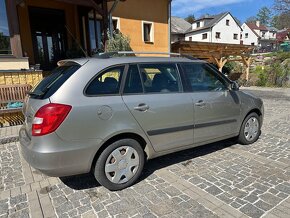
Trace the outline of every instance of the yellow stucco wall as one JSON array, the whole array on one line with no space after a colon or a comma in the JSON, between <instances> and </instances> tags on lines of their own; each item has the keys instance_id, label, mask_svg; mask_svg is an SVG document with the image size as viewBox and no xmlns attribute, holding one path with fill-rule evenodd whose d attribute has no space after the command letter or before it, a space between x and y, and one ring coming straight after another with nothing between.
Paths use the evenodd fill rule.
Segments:
<instances>
[{"instance_id":1,"label":"yellow stucco wall","mask_svg":"<svg viewBox=\"0 0 290 218\"><path fill-rule=\"evenodd\" d=\"M113 14L114 17L120 17L120 31L124 34L129 36L131 40L131 48L135 51L146 51L165 52L169 52L168 23L168 0L127 0L124 2L119 2ZM153 22L154 34L154 43L147 43L143 42L142 29L142 21ZM109 4L110 9L111 4Z\"/></svg>"}]
</instances>

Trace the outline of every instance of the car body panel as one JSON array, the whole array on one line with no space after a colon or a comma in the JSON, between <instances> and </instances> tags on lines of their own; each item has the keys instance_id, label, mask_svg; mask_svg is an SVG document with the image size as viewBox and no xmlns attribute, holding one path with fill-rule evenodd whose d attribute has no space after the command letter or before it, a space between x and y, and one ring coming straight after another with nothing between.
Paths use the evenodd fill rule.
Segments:
<instances>
[{"instance_id":1,"label":"car body panel","mask_svg":"<svg viewBox=\"0 0 290 218\"><path fill-rule=\"evenodd\" d=\"M238 134L241 123L240 118L240 101L238 96L236 93L229 90L223 91L203 92L191 93L191 95L194 107L194 119L195 123L194 132L194 143L200 143L204 141L220 138L227 135ZM200 106L196 105L201 101L204 101L204 106Z\"/></svg>"},{"instance_id":2,"label":"car body panel","mask_svg":"<svg viewBox=\"0 0 290 218\"><path fill-rule=\"evenodd\" d=\"M123 99L128 108L147 135L153 146L155 151L158 152L172 149L176 147L182 147L193 143L193 106L191 103L190 95L186 93L168 93L158 94L131 95L124 95ZM148 105L149 109L145 111L140 111L133 109L141 104L145 104ZM172 107L172 102L174 102L174 107Z\"/></svg>"}]
</instances>

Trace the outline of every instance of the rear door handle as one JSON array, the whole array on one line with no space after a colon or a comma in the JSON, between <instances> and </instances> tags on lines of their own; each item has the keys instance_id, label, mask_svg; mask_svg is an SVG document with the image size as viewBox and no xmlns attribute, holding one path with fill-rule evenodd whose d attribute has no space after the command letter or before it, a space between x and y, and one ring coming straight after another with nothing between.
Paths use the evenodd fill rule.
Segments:
<instances>
[{"instance_id":1,"label":"rear door handle","mask_svg":"<svg viewBox=\"0 0 290 218\"><path fill-rule=\"evenodd\" d=\"M147 111L149 108L150 107L146 104L142 103L138 105L139 106L134 107L134 110L140 111L144 112L142 111Z\"/></svg>"},{"instance_id":2,"label":"rear door handle","mask_svg":"<svg viewBox=\"0 0 290 218\"><path fill-rule=\"evenodd\" d=\"M202 100L199 100L196 104L195 102L195 106L203 107L207 104Z\"/></svg>"}]
</instances>

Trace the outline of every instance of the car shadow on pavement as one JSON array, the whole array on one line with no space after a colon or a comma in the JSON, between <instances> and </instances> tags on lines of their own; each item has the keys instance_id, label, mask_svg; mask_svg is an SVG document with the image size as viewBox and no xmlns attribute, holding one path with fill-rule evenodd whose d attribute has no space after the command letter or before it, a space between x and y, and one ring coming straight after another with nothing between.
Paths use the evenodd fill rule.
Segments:
<instances>
[{"instance_id":1,"label":"car shadow on pavement","mask_svg":"<svg viewBox=\"0 0 290 218\"><path fill-rule=\"evenodd\" d=\"M156 171L162 168L172 165L184 162L183 165L189 164L193 158L199 157L218 151L236 144L236 141L233 139L228 139L226 140L201 146L177 152L167 155L156 158L147 162L144 167L143 172L137 183L145 179ZM87 173L89 174L75 175L77 176L61 177L60 179L65 185L72 189L77 190L89 189L94 188L100 186L100 185L95 179L92 173Z\"/></svg>"}]
</instances>

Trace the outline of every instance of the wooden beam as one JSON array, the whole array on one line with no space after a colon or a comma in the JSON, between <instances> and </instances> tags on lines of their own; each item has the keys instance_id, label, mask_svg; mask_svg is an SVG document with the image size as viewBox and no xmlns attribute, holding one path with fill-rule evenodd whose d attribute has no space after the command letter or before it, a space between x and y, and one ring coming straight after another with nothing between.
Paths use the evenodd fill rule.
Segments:
<instances>
[{"instance_id":1,"label":"wooden beam","mask_svg":"<svg viewBox=\"0 0 290 218\"><path fill-rule=\"evenodd\" d=\"M92 7L103 17L105 13L104 14L103 8L99 6L95 0L90 0Z\"/></svg>"}]
</instances>

